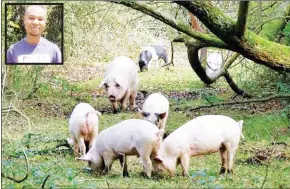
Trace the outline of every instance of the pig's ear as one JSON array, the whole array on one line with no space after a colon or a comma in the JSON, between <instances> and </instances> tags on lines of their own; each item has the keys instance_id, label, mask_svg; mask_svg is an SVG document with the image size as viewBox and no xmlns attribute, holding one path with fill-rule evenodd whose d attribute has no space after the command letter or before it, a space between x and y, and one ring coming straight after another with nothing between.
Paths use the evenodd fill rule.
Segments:
<instances>
[{"instance_id":1,"label":"pig's ear","mask_svg":"<svg viewBox=\"0 0 290 189\"><path fill-rule=\"evenodd\" d=\"M238 123L240 129L241 135L241 137L244 141L245 138L242 131L243 127L243 120L240 120Z\"/></svg>"},{"instance_id":2,"label":"pig's ear","mask_svg":"<svg viewBox=\"0 0 290 189\"><path fill-rule=\"evenodd\" d=\"M154 156L154 161L157 163L162 163L163 162L162 158L161 158L157 156L155 158Z\"/></svg>"},{"instance_id":3,"label":"pig's ear","mask_svg":"<svg viewBox=\"0 0 290 189\"><path fill-rule=\"evenodd\" d=\"M77 158L77 160L90 161L91 161L91 158L88 153L84 155L79 158Z\"/></svg>"},{"instance_id":4,"label":"pig's ear","mask_svg":"<svg viewBox=\"0 0 290 189\"><path fill-rule=\"evenodd\" d=\"M160 119L164 119L166 116L166 112L158 114L158 116Z\"/></svg>"},{"instance_id":5,"label":"pig's ear","mask_svg":"<svg viewBox=\"0 0 290 189\"><path fill-rule=\"evenodd\" d=\"M108 77L104 78L98 87L99 90L107 81L107 78Z\"/></svg>"},{"instance_id":6,"label":"pig's ear","mask_svg":"<svg viewBox=\"0 0 290 189\"><path fill-rule=\"evenodd\" d=\"M163 130L165 129L160 129L156 134L159 139L162 139L162 137L165 131Z\"/></svg>"},{"instance_id":7,"label":"pig's ear","mask_svg":"<svg viewBox=\"0 0 290 189\"><path fill-rule=\"evenodd\" d=\"M114 80L117 85L119 85L119 87L123 87L127 85L123 84L126 83L123 78L115 78Z\"/></svg>"}]
</instances>

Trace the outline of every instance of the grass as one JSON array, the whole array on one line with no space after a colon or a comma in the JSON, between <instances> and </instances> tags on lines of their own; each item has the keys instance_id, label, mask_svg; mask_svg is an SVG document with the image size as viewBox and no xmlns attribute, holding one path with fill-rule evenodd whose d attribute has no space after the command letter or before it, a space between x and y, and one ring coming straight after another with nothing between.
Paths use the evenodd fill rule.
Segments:
<instances>
[{"instance_id":1,"label":"grass","mask_svg":"<svg viewBox=\"0 0 290 189\"><path fill-rule=\"evenodd\" d=\"M74 106L81 101L87 102L93 105L96 109L107 108L111 106L101 90L95 89L101 80L100 76L88 81L73 83L77 88L74 95L69 95L70 91L56 91L50 90L42 96L41 89L37 99L30 99L19 103L20 108L32 121L31 129L33 134L30 140L30 149L26 151L29 159L30 173L27 179L21 183L16 183L2 177L2 187L7 188L40 188L46 177L51 175L44 186L55 188L183 188L248 188L261 187L264 180L267 168L266 164L258 165L247 164L246 160L254 155L253 149L275 148L271 144L274 140L290 144L289 120L281 115L281 110L274 111L269 113L251 113L247 110L237 109L233 107L221 107L210 109L203 109L196 111L173 111L177 108L191 107L203 104L207 101L203 97L189 100L177 100L170 97L170 112L167 127L167 132L172 132L180 126L198 115L209 114L222 114L227 115L237 120L244 119L244 125L243 130L246 140L241 142L234 164L234 174L221 176L218 174L220 165L220 157L218 153L192 158L190 165L190 172L191 178L185 178L181 176L181 168L178 166L176 178L169 178L166 174L162 176L154 176L150 179L143 178L140 174L142 167L136 157L130 157L128 166L130 178L123 178L121 168L118 162L114 162L112 170L108 175L95 175L87 169L87 163L75 160L72 151L64 147L56 149L58 142L69 137L68 130L68 118ZM203 85L193 73L189 66L175 66L168 71L164 69L151 72L140 73L140 90L146 90L150 92L159 91L166 93L173 91L181 91L204 90ZM24 145L27 141L27 126L26 121L11 113L7 118L7 123L3 126L2 145L2 172L9 175L15 174L18 179L25 174L24 158L16 139L20 140ZM269 165L268 176L264 188L290 188L290 165L289 161L290 153L289 147L283 149L279 147L280 151L286 154L288 159L277 158L273 156ZM139 113L126 112L118 114L106 113L100 116L99 132L123 120L133 118L139 118ZM219 95L212 94L211 99L217 101L226 100L233 95L231 91L227 91ZM100 93L100 97L92 98L92 93ZM225 84L214 84L220 87Z\"/></svg>"}]
</instances>

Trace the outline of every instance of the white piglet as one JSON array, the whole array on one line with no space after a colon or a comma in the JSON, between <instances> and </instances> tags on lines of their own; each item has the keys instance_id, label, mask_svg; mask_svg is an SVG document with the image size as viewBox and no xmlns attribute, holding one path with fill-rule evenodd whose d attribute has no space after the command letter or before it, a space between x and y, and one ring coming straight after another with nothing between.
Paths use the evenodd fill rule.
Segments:
<instances>
[{"instance_id":1,"label":"white piglet","mask_svg":"<svg viewBox=\"0 0 290 189\"><path fill-rule=\"evenodd\" d=\"M145 101L142 108L142 112L141 113L144 119L156 125L159 129L163 129L165 130L167 118L168 118L169 108L169 102L165 96L160 93L154 93L150 95L149 95Z\"/></svg>"},{"instance_id":2,"label":"white piglet","mask_svg":"<svg viewBox=\"0 0 290 189\"><path fill-rule=\"evenodd\" d=\"M74 151L75 157L77 157L80 150L80 154L83 155L86 153L86 147L85 142L89 142L89 148L91 147L95 140L98 134L98 129L99 121L98 116L102 114L101 113L95 110L90 104L86 103L79 103L74 109L70 117L69 122L69 132L71 136L72 142L74 146Z\"/></svg>"},{"instance_id":3,"label":"white piglet","mask_svg":"<svg viewBox=\"0 0 290 189\"><path fill-rule=\"evenodd\" d=\"M190 160L190 158L194 156L203 155L219 151L221 155L222 164L220 174L227 172L225 171L232 172L234 157L239 145L239 142L241 135L243 138L242 131L243 120L237 122L230 117L219 115L204 115L206 116L201 116L194 119L181 126L169 135L162 143L158 152L158 154L154 159L154 166L155 170L167 170L172 177L175 174L176 166L181 163L183 176L189 176L188 172Z\"/></svg>"},{"instance_id":4,"label":"white piglet","mask_svg":"<svg viewBox=\"0 0 290 189\"><path fill-rule=\"evenodd\" d=\"M123 167L123 176L129 176L127 169L126 156L134 155L138 157L141 157L143 165L143 170L147 177L151 176L152 167L152 163L151 158L155 157L162 141L163 130L159 130L155 125L149 122L144 120L134 119L130 119L121 122L102 131L98 136L96 141L91 148L87 154L79 159L82 160L89 161L89 164L95 172L102 173L104 170L106 174L111 168L112 164L114 160L119 159L121 164Z\"/></svg>"},{"instance_id":5,"label":"white piglet","mask_svg":"<svg viewBox=\"0 0 290 189\"><path fill-rule=\"evenodd\" d=\"M133 60L125 56L119 56L113 60L110 64L108 64L105 71L104 78L100 84L99 88L104 86L106 90L108 98L112 104L114 113L117 113L118 109L118 103L121 102L122 111L125 111L127 108L128 101L130 102L130 106L131 112L135 107L135 99L137 95L138 79L138 72L137 67Z\"/></svg>"}]
</instances>

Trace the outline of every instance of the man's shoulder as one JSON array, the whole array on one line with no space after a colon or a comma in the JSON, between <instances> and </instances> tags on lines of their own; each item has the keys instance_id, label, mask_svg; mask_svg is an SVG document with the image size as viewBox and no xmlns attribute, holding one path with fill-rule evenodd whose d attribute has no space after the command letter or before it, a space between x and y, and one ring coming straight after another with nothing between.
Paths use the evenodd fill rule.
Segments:
<instances>
[{"instance_id":1,"label":"man's shoulder","mask_svg":"<svg viewBox=\"0 0 290 189\"><path fill-rule=\"evenodd\" d=\"M24 39L21 39L21 40L13 44L9 47L9 50L19 48L17 47L22 47L26 44Z\"/></svg>"},{"instance_id":2,"label":"man's shoulder","mask_svg":"<svg viewBox=\"0 0 290 189\"><path fill-rule=\"evenodd\" d=\"M49 46L58 47L56 44L44 38L43 37L41 43L46 45Z\"/></svg>"}]
</instances>

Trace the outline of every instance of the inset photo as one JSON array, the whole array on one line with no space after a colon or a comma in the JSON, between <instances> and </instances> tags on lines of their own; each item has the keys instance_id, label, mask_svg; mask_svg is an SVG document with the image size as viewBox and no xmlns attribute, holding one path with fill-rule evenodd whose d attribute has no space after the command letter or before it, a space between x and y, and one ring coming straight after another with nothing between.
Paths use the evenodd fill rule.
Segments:
<instances>
[{"instance_id":1,"label":"inset photo","mask_svg":"<svg viewBox=\"0 0 290 189\"><path fill-rule=\"evenodd\" d=\"M64 39L63 32L63 3L43 3L39 4L33 3L6 3L5 6L5 47L6 53L5 60L5 64L14 65L24 65L55 64L53 65L63 64L63 43Z\"/></svg>"}]
</instances>

